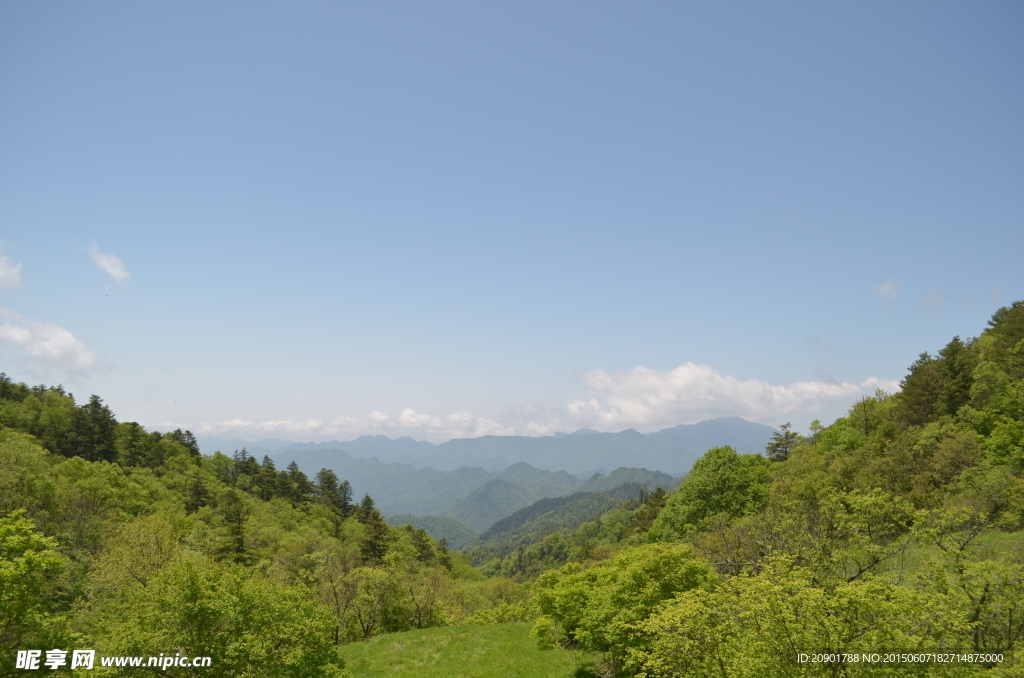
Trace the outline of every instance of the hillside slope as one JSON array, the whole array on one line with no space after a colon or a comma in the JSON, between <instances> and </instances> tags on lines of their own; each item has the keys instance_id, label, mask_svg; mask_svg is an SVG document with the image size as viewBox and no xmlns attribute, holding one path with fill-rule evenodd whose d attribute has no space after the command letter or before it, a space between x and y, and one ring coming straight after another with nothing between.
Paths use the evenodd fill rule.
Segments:
<instances>
[{"instance_id":1,"label":"hillside slope","mask_svg":"<svg viewBox=\"0 0 1024 678\"><path fill-rule=\"evenodd\" d=\"M476 533L459 521L451 517L428 516L417 516L410 514L393 514L386 517L387 523L392 526L411 525L416 528L424 529L434 539L446 539L450 548L460 550L477 537Z\"/></svg>"}]
</instances>

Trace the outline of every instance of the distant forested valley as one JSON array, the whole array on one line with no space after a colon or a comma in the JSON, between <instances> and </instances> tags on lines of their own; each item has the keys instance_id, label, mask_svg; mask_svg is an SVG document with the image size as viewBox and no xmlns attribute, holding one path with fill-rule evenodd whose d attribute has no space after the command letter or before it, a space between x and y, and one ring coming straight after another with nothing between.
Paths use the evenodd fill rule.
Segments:
<instances>
[{"instance_id":1,"label":"distant forested valley","mask_svg":"<svg viewBox=\"0 0 1024 678\"><path fill-rule=\"evenodd\" d=\"M804 436L781 423L762 450L747 452L714 442L687 470L635 463L643 451L584 479L571 475L581 469L539 468L523 461L504 468L411 469L366 492L323 458L338 451L316 449L253 457L247 450L205 451L189 431L156 432L117 418L98 395L79 401L59 386L28 386L0 376L0 665L14 675L15 649L90 648L106 655L146 655L163 652L213 656L210 668L169 667L162 676L384 676L374 667L415 650L433 658L415 668L415 675L511 675L508 665L459 659L476 644L511 660L528 642L537 668L521 675L694 677L1023 675L1015 651L1024 634L1024 301L998 310L976 338L953 337L937 354L921 353L910 365L898 393L877 392L853 403L847 415L829 424L814 422ZM107 667L96 675L141 675L145 670ZM860 661L871 653L895 653L891 662ZM909 661L907 655L957 657L947 661ZM820 663L800 662L800 654L824 656ZM647 438L648 452L665 439Z\"/></svg>"}]
</instances>

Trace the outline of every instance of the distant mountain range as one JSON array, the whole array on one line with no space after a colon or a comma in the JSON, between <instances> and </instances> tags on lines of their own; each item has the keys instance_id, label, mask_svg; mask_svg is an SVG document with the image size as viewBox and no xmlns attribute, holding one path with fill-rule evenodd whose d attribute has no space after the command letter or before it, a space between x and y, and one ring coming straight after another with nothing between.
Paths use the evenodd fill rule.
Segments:
<instances>
[{"instance_id":1,"label":"distant mountain range","mask_svg":"<svg viewBox=\"0 0 1024 678\"><path fill-rule=\"evenodd\" d=\"M405 437L392 439L382 435L364 436L346 442L302 443L271 439L250 442L234 439L200 438L200 444L206 453L218 449L227 453L245 446L252 455L277 457L286 450L309 452L340 449L353 459L375 459L384 463L403 463L415 469L430 469L453 471L463 466L478 467L486 471L499 471L519 462L528 463L536 469L562 471L583 477L621 467L641 467L678 475L688 472L694 461L708 449L727 444L742 452L762 452L775 429L736 417L723 417L689 425L682 425L643 435L632 429L616 433L600 433L586 428L572 433L538 437L516 436L490 436L452 440L438 445Z\"/></svg>"},{"instance_id":2,"label":"distant mountain range","mask_svg":"<svg viewBox=\"0 0 1024 678\"><path fill-rule=\"evenodd\" d=\"M624 482L638 482L650 485L674 486L678 481L668 474L642 469L620 469L607 476L598 473L584 481L563 471L554 472L535 468L521 461L497 472L464 466L452 471L427 468L415 469L411 465L383 463L375 459L354 459L343 450L288 450L270 456L280 469L293 461L311 478L322 468L329 468L352 485L356 501L366 493L373 497L377 506L385 515L404 514L455 518L476 534L497 521L545 497L559 497L579 491L599 491Z\"/></svg>"},{"instance_id":3,"label":"distant mountain range","mask_svg":"<svg viewBox=\"0 0 1024 678\"><path fill-rule=\"evenodd\" d=\"M382 436L363 436L349 442L303 443L269 439L250 444L240 440L200 440L205 453L218 449L228 453L245 446L254 457L270 456L281 469L294 460L311 479L321 468L328 468L352 485L356 500L369 493L384 515L453 518L475 534L538 500L581 492L605 493L627 482L649 487L673 487L699 456L712 447L730 445L742 452L761 452L775 429L733 417L674 427L644 435L632 430L615 433L601 433L586 429L573 433L542 437L496 436L454 440L438 445L403 437L395 440ZM457 541L465 541L467 536L459 533Z\"/></svg>"}]
</instances>

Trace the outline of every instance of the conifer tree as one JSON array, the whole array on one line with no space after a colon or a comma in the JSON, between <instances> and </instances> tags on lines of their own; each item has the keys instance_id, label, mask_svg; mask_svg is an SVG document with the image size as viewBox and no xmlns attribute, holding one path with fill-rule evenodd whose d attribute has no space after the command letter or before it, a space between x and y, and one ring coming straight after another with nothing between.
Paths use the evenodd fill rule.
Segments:
<instances>
[{"instance_id":1,"label":"conifer tree","mask_svg":"<svg viewBox=\"0 0 1024 678\"><path fill-rule=\"evenodd\" d=\"M803 440L803 436L791 430L791 423L788 422L780 426L780 431L773 433L770 441L766 447L766 453L769 459L773 461L785 461L793 447Z\"/></svg>"}]
</instances>

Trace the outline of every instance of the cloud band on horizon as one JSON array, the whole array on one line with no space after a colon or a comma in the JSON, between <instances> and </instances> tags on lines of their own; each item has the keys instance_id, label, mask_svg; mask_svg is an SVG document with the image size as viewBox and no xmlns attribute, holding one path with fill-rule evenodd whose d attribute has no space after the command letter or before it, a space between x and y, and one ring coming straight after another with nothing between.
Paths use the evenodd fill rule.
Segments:
<instances>
[{"instance_id":1,"label":"cloud band on horizon","mask_svg":"<svg viewBox=\"0 0 1024 678\"><path fill-rule=\"evenodd\" d=\"M188 425L170 421L152 425L158 428L163 426L188 427L200 435L271 436L287 435L313 439L379 434L417 437L436 441L490 435L543 435L586 428L612 432L632 427L643 432L724 416L738 416L768 424L795 414L813 414L829 404L882 390L893 392L899 389L899 382L872 376L858 384L845 381L806 381L777 386L756 379L742 380L718 372L709 366L687 362L672 370L663 372L642 367L611 373L596 368L580 375L588 396L559 404L549 403L513 408L498 420L479 417L465 410L444 416L421 413L407 407L395 418L377 410L362 418L340 416L328 421L318 419L253 421L239 418L220 422L201 422Z\"/></svg>"}]
</instances>

